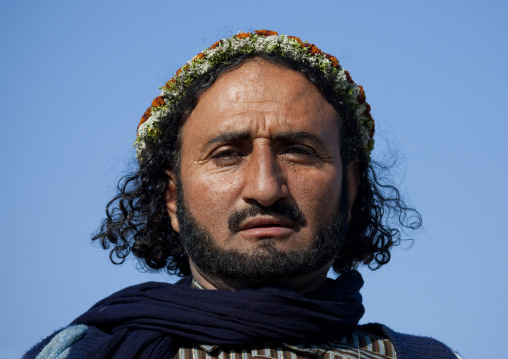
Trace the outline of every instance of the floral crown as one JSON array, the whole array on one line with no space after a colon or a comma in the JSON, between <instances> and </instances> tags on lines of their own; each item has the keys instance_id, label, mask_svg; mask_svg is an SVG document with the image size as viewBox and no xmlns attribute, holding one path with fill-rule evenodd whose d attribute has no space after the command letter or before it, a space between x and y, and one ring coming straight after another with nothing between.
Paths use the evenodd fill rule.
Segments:
<instances>
[{"instance_id":1,"label":"floral crown","mask_svg":"<svg viewBox=\"0 0 508 359\"><path fill-rule=\"evenodd\" d=\"M151 105L143 115L137 129L137 138L134 144L136 146L138 161L147 141L154 142L160 134L159 124L162 119L174 111L185 94L185 90L199 77L211 71L219 65L226 63L236 57L247 54L270 54L288 58L319 70L331 84L334 90L344 101L346 105L351 111L359 125L361 139L367 156L372 151L374 144L374 121L370 113L370 107L366 100L365 92L362 87L353 81L348 71L343 69L335 57L323 52L313 44L301 41L298 37L282 35L270 30L258 30L251 33L239 33L228 38L220 40L194 57L183 66L176 73L161 89L161 94L153 100Z\"/></svg>"}]
</instances>

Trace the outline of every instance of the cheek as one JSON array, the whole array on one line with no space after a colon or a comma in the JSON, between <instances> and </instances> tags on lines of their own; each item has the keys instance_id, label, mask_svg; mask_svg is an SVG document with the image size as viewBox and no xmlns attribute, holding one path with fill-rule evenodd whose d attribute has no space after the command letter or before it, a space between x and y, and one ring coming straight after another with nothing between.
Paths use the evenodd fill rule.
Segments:
<instances>
[{"instance_id":1,"label":"cheek","mask_svg":"<svg viewBox=\"0 0 508 359\"><path fill-rule=\"evenodd\" d=\"M234 177L227 177L193 171L194 172L182 173L182 181L184 193L185 203L187 207L199 222L211 229L220 229L222 232L227 226L227 221L232 210L235 206L236 202L239 197L238 184Z\"/></svg>"},{"instance_id":2,"label":"cheek","mask_svg":"<svg viewBox=\"0 0 508 359\"><path fill-rule=\"evenodd\" d=\"M341 184L340 176L332 171L330 174L314 174L308 177L296 178L292 181L290 189L291 193L300 209L302 210L306 217L309 225L316 226L331 220L338 205L340 200Z\"/></svg>"}]
</instances>

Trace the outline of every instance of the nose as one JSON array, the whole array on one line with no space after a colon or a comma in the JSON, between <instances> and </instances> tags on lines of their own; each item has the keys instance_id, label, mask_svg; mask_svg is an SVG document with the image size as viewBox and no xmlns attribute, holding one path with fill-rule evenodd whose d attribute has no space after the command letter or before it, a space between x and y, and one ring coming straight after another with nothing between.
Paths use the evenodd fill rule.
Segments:
<instances>
[{"instance_id":1,"label":"nose","mask_svg":"<svg viewBox=\"0 0 508 359\"><path fill-rule=\"evenodd\" d=\"M242 192L243 200L248 203L257 202L262 206L267 207L282 199L289 197L289 191L285 174L280 162L269 146L260 146L252 151L247 164L244 168L244 186Z\"/></svg>"}]
</instances>

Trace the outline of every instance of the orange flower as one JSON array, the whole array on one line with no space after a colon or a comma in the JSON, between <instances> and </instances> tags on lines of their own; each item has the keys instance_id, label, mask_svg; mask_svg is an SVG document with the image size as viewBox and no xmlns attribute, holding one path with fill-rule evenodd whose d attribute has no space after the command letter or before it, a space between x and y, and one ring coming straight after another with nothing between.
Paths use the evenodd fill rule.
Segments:
<instances>
[{"instance_id":1,"label":"orange flower","mask_svg":"<svg viewBox=\"0 0 508 359\"><path fill-rule=\"evenodd\" d=\"M148 120L148 118L150 118L152 112L151 107L148 107L148 108L145 112L141 118L141 120L139 124L138 125L138 129L139 127L139 126Z\"/></svg>"},{"instance_id":2,"label":"orange flower","mask_svg":"<svg viewBox=\"0 0 508 359\"><path fill-rule=\"evenodd\" d=\"M165 102L164 101L163 97L159 96L155 98L152 102L152 106L154 107L158 107L164 105Z\"/></svg>"},{"instance_id":3,"label":"orange flower","mask_svg":"<svg viewBox=\"0 0 508 359\"><path fill-rule=\"evenodd\" d=\"M199 53L199 54L195 56L195 59L200 59L204 58L204 57L203 53Z\"/></svg>"},{"instance_id":4,"label":"orange flower","mask_svg":"<svg viewBox=\"0 0 508 359\"><path fill-rule=\"evenodd\" d=\"M240 33L235 36L239 39L245 39L251 36L250 35L249 33Z\"/></svg>"},{"instance_id":5,"label":"orange flower","mask_svg":"<svg viewBox=\"0 0 508 359\"><path fill-rule=\"evenodd\" d=\"M351 77L349 72L346 70L345 69L345 74L348 82L351 83L353 83L354 82Z\"/></svg>"},{"instance_id":6,"label":"orange flower","mask_svg":"<svg viewBox=\"0 0 508 359\"><path fill-rule=\"evenodd\" d=\"M176 75L179 75L181 73L182 69L183 68L179 68L176 72L175 76Z\"/></svg>"},{"instance_id":7,"label":"orange flower","mask_svg":"<svg viewBox=\"0 0 508 359\"><path fill-rule=\"evenodd\" d=\"M332 64L332 66L338 69L340 68L339 62L336 57L333 56L329 54L325 53L324 54L327 58Z\"/></svg>"},{"instance_id":8,"label":"orange flower","mask_svg":"<svg viewBox=\"0 0 508 359\"><path fill-rule=\"evenodd\" d=\"M169 80L164 86L165 89L168 90L170 89L171 85L171 84L176 83L176 80L172 78L172 79Z\"/></svg>"},{"instance_id":9,"label":"orange flower","mask_svg":"<svg viewBox=\"0 0 508 359\"><path fill-rule=\"evenodd\" d=\"M323 52L313 44L309 43L305 43L304 46L308 48L309 48L309 50L310 54L314 56Z\"/></svg>"},{"instance_id":10,"label":"orange flower","mask_svg":"<svg viewBox=\"0 0 508 359\"><path fill-rule=\"evenodd\" d=\"M365 102L366 101L366 97L365 92L362 85L358 85L359 89L359 94L357 98L359 103L361 104Z\"/></svg>"},{"instance_id":11,"label":"orange flower","mask_svg":"<svg viewBox=\"0 0 508 359\"><path fill-rule=\"evenodd\" d=\"M268 30L262 29L264 30L256 30L255 32L257 35L266 36L278 35L278 33L274 31Z\"/></svg>"},{"instance_id":12,"label":"orange flower","mask_svg":"<svg viewBox=\"0 0 508 359\"><path fill-rule=\"evenodd\" d=\"M288 38L290 38L298 42L298 43L303 45L304 44L302 40L300 38L293 36L288 36Z\"/></svg>"},{"instance_id":13,"label":"orange flower","mask_svg":"<svg viewBox=\"0 0 508 359\"><path fill-rule=\"evenodd\" d=\"M220 39L219 41L215 42L212 46L211 45L209 49L214 49L218 47L220 45L221 41Z\"/></svg>"}]
</instances>

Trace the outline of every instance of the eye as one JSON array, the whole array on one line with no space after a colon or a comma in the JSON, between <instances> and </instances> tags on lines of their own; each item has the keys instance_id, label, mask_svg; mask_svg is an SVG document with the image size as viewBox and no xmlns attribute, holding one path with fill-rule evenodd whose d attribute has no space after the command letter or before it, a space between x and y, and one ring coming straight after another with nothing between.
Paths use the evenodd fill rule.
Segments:
<instances>
[{"instance_id":1,"label":"eye","mask_svg":"<svg viewBox=\"0 0 508 359\"><path fill-rule=\"evenodd\" d=\"M279 155L282 161L287 162L293 164L310 165L316 163L316 161L319 161L319 156L317 151L312 147L302 144L289 144L283 147L279 152Z\"/></svg>"},{"instance_id":2,"label":"eye","mask_svg":"<svg viewBox=\"0 0 508 359\"><path fill-rule=\"evenodd\" d=\"M244 158L246 154L238 149L234 148L226 148L224 149L219 149L214 152L210 157L216 165L223 166L227 166L236 164Z\"/></svg>"},{"instance_id":3,"label":"eye","mask_svg":"<svg viewBox=\"0 0 508 359\"><path fill-rule=\"evenodd\" d=\"M316 151L309 147L301 145L295 145L286 148L281 152L284 154L289 154L307 156L316 156Z\"/></svg>"}]
</instances>

